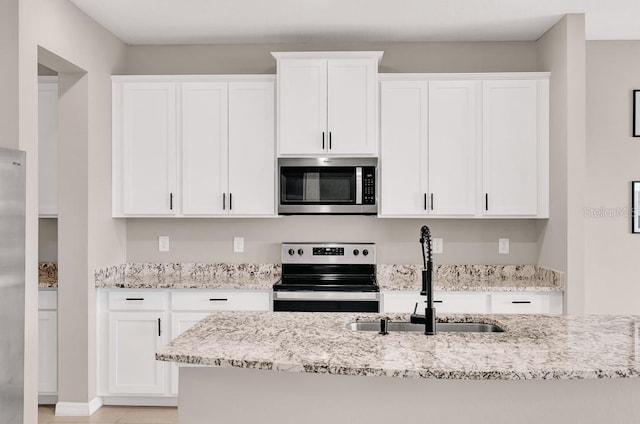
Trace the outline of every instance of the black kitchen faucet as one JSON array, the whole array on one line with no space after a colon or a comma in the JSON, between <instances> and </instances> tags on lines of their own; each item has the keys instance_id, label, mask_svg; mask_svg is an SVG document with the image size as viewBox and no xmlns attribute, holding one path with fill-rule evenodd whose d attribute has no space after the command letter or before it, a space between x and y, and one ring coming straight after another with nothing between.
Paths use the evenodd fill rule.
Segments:
<instances>
[{"instance_id":1,"label":"black kitchen faucet","mask_svg":"<svg viewBox=\"0 0 640 424\"><path fill-rule=\"evenodd\" d=\"M432 253L432 243L430 229L426 226L422 226L420 232L420 241L423 259L422 284L420 295L427 296L427 304L424 315L417 314L418 302L410 319L410 323L425 323L425 335L436 335L436 311L433 305L433 295L432 274L433 270Z\"/></svg>"}]
</instances>

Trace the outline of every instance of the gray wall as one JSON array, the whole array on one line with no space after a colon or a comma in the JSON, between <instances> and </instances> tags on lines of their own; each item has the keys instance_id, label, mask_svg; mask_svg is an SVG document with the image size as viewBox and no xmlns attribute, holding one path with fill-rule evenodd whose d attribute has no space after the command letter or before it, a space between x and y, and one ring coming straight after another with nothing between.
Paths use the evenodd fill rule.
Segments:
<instances>
[{"instance_id":1,"label":"gray wall","mask_svg":"<svg viewBox=\"0 0 640 424\"><path fill-rule=\"evenodd\" d=\"M58 228L57 219L51 218L44 219L39 219L38 236L38 262L57 262L58 258Z\"/></svg>"},{"instance_id":2,"label":"gray wall","mask_svg":"<svg viewBox=\"0 0 640 424\"><path fill-rule=\"evenodd\" d=\"M585 167L585 54L584 15L567 15L549 30L538 42L539 70L551 71L550 99L550 220L539 223L540 231L540 253L539 264L566 272L567 284L566 307L567 313L584 313L584 224L583 209L586 172Z\"/></svg>"},{"instance_id":3,"label":"gray wall","mask_svg":"<svg viewBox=\"0 0 640 424\"><path fill-rule=\"evenodd\" d=\"M640 180L640 139L632 138L632 90L640 88L640 41L593 41L587 43L587 193L585 214L589 212L586 222L586 310L591 313L622 314L640 314L640 235L630 233L631 180Z\"/></svg>"},{"instance_id":4,"label":"gray wall","mask_svg":"<svg viewBox=\"0 0 640 424\"><path fill-rule=\"evenodd\" d=\"M379 263L419 263L418 232L421 225L430 225L435 236L444 238L444 254L436 256L438 263L534 264L538 262L538 241L541 230L533 220L497 220L379 219L368 217L285 217L276 219L127 219L127 261L182 261L279 262L279 243L283 241L370 241L378 243ZM275 73L275 62L270 51L337 50L384 50L380 72L470 72L537 71L537 46L535 42L453 43L372 43L182 46L130 46L127 50L126 74L140 74ZM171 252L158 253L157 238L160 234L170 236ZM232 236L245 236L245 253L232 253ZM511 238L511 255L498 255L498 238Z\"/></svg>"}]
</instances>

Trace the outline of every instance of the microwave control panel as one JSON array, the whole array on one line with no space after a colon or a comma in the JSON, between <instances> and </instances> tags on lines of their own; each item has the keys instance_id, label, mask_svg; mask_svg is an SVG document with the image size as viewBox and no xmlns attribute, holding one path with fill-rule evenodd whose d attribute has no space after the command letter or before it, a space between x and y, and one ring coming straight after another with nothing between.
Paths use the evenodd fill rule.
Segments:
<instances>
[{"instance_id":1,"label":"microwave control panel","mask_svg":"<svg viewBox=\"0 0 640 424\"><path fill-rule=\"evenodd\" d=\"M375 167L363 167L363 174L362 178L363 190L362 200L363 204L375 205L375 195L376 191L375 182Z\"/></svg>"}]
</instances>

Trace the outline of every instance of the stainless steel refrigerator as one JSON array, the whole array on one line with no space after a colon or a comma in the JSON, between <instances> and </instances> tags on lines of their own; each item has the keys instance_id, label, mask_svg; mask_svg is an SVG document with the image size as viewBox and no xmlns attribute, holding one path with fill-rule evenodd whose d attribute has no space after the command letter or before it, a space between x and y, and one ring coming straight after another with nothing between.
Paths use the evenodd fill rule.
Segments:
<instances>
[{"instance_id":1,"label":"stainless steel refrigerator","mask_svg":"<svg viewBox=\"0 0 640 424\"><path fill-rule=\"evenodd\" d=\"M25 176L26 167L25 152L0 148L0 424L23 424L24 386L24 350L25 262L25 193L26 189Z\"/></svg>"}]
</instances>

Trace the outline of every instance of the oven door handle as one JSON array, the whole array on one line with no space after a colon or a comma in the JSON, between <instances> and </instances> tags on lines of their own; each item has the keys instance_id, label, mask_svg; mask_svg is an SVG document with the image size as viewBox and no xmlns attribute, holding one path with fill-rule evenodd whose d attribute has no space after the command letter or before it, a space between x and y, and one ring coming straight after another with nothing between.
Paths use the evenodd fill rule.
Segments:
<instances>
[{"instance_id":1,"label":"oven door handle","mask_svg":"<svg viewBox=\"0 0 640 424\"><path fill-rule=\"evenodd\" d=\"M310 291L276 291L273 295L274 300L298 300L302 301L307 300L325 300L329 301L334 300L347 300L352 301L379 300L379 292L328 292L316 291L318 292Z\"/></svg>"}]
</instances>

